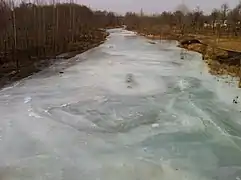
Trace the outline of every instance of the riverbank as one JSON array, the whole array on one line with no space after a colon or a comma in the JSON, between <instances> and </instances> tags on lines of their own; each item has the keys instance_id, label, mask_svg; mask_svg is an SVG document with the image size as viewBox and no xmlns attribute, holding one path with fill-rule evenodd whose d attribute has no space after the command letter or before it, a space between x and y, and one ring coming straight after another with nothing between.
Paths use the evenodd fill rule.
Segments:
<instances>
[{"instance_id":1,"label":"riverbank","mask_svg":"<svg viewBox=\"0 0 241 180\"><path fill-rule=\"evenodd\" d=\"M91 37L91 39L87 39L84 41L77 42L73 43L69 43L68 47L67 47L60 52L54 56L38 57L40 58L34 57L27 58L28 54L23 54L25 55L19 54L21 53L15 55L18 59L20 63L19 66L19 70L16 70L16 63L10 58L8 59L10 60L5 63L1 64L0 69L0 88L4 87L5 85L10 84L18 80L22 79L40 71L48 67L54 63L58 60L63 59L68 59L84 52L90 49L98 46L104 42L109 34L104 30L99 30L94 33L96 35Z\"/></svg>"},{"instance_id":2,"label":"riverbank","mask_svg":"<svg viewBox=\"0 0 241 180\"><path fill-rule=\"evenodd\" d=\"M203 58L203 59L207 64L209 68L209 72L214 75L228 75L234 77L239 77L239 73L240 67L239 59L238 57L240 56L238 52L233 54L234 55L230 55L230 51L221 49L218 47L213 46L209 44L199 44L195 43L193 44L185 45L181 45L179 46L188 50L194 51L202 54Z\"/></svg>"},{"instance_id":3,"label":"riverbank","mask_svg":"<svg viewBox=\"0 0 241 180\"><path fill-rule=\"evenodd\" d=\"M150 39L157 40L177 40L179 43L179 47L192 51L194 51L202 54L204 60L208 66L210 73L217 76L228 75L232 77L240 77L240 69L241 47L241 43L237 39L223 38L218 40L214 37L207 36L201 35L186 35L184 36L179 34L171 33L163 33L160 35L154 35L149 33L137 32L137 33ZM181 42L189 40L194 40L194 43L187 43L182 44ZM241 88L241 80L239 83L239 88Z\"/></svg>"},{"instance_id":4,"label":"riverbank","mask_svg":"<svg viewBox=\"0 0 241 180\"><path fill-rule=\"evenodd\" d=\"M202 36L202 38L201 38L197 36L191 38L200 41L200 43L192 43L184 45L181 43L180 47L193 51L197 52L202 54L203 58L203 60L207 63L209 70L210 73L214 75L219 76L227 75L233 77L240 77L240 66L241 50L237 49L235 41L237 40L227 39L224 38L217 41L214 38ZM239 83L239 88L241 88L241 79ZM179 40L179 42L183 42L183 38L182 40Z\"/></svg>"}]
</instances>

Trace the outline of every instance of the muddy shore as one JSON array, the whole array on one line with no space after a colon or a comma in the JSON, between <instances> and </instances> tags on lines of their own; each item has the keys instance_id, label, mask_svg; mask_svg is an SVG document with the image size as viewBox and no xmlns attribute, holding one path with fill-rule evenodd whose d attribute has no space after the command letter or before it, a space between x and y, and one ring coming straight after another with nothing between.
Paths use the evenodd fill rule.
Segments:
<instances>
[{"instance_id":1,"label":"muddy shore","mask_svg":"<svg viewBox=\"0 0 241 180\"><path fill-rule=\"evenodd\" d=\"M88 42L78 42L72 47L71 51L67 52L63 52L58 55L50 57L34 58L30 60L24 59L21 64L18 71L16 70L14 62L9 61L7 64L4 64L0 66L0 88L4 88L3 87L21 79L25 78L45 69L46 68L52 65L57 61L71 58L86 51L90 49L98 46L104 42L109 34L105 31L102 31L101 35L97 37L93 40Z\"/></svg>"}]
</instances>

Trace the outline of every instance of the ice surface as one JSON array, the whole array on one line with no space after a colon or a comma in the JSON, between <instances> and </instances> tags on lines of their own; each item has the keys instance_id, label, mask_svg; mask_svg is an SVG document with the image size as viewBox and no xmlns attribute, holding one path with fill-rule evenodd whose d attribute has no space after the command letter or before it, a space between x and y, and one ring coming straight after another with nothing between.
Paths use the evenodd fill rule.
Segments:
<instances>
[{"instance_id":1,"label":"ice surface","mask_svg":"<svg viewBox=\"0 0 241 180\"><path fill-rule=\"evenodd\" d=\"M217 80L209 74L198 53L188 52L185 59L180 58L181 49L176 47L176 42L168 41L158 41L154 44L150 45L146 39L128 31L117 29L111 31L111 35L104 44L65 62L58 63L47 70L17 83L0 91L0 180L7 180L103 180L176 180L233 180L241 178L241 121L240 104L232 104L232 97L241 96L239 89ZM136 81L132 88L127 88L126 77L130 72ZM61 76L55 72L59 69L64 72Z\"/></svg>"}]
</instances>

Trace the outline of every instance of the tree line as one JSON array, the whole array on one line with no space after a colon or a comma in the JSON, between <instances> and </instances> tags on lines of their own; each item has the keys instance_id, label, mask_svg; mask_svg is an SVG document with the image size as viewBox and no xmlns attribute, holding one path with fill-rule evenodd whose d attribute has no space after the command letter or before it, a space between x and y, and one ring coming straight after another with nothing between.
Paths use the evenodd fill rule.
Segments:
<instances>
[{"instance_id":1,"label":"tree line","mask_svg":"<svg viewBox=\"0 0 241 180\"><path fill-rule=\"evenodd\" d=\"M33 3L23 1L17 4L15 0L0 0L0 73L14 69L20 70L22 65L26 65L26 63L31 63L36 60L43 58L53 57L61 53L78 50L85 49L91 44L97 43L104 40L105 33L101 28L121 26L121 18L112 12L102 11L94 11L83 5L76 4L72 1L66 2L58 2L53 0L52 2L45 2L37 0Z\"/></svg>"},{"instance_id":2,"label":"tree line","mask_svg":"<svg viewBox=\"0 0 241 180\"><path fill-rule=\"evenodd\" d=\"M241 24L241 1L237 6L231 9L227 3L223 4L220 8L213 9L213 10L210 14L206 14L198 7L192 11L188 11L187 7L184 5L180 6L176 11L172 12L164 12L160 14L146 15L142 11L139 13L127 12L125 16L125 23L130 30L137 30L144 33L150 33L154 35L159 35L166 32L171 32L175 33L184 34L192 33L199 34L218 35L219 37L224 36L230 36L234 37L241 36L241 30L240 32Z\"/></svg>"}]
</instances>

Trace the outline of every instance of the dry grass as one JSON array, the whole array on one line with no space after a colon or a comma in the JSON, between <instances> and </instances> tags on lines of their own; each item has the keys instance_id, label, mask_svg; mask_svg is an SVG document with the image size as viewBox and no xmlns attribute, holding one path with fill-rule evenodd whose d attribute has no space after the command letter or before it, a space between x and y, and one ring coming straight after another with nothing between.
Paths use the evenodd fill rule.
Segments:
<instances>
[{"instance_id":1,"label":"dry grass","mask_svg":"<svg viewBox=\"0 0 241 180\"><path fill-rule=\"evenodd\" d=\"M220 38L216 36L197 35L193 36L197 39L198 39L204 43L215 47L227 50L241 52L241 38L223 37Z\"/></svg>"},{"instance_id":2,"label":"dry grass","mask_svg":"<svg viewBox=\"0 0 241 180\"><path fill-rule=\"evenodd\" d=\"M241 52L241 40L237 41L239 40L230 40L228 41L218 42L217 46L224 49L235 51Z\"/></svg>"}]
</instances>

